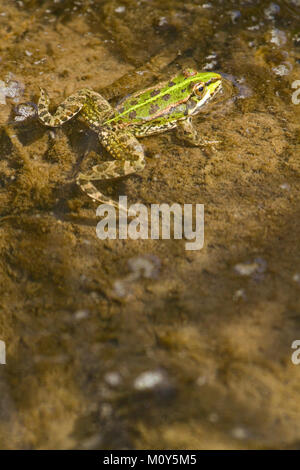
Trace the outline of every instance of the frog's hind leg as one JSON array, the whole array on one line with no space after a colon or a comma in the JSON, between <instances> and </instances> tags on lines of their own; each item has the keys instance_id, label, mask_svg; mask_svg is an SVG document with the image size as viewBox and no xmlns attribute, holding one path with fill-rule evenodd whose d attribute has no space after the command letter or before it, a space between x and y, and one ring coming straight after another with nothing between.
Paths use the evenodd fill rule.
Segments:
<instances>
[{"instance_id":1,"label":"frog's hind leg","mask_svg":"<svg viewBox=\"0 0 300 470\"><path fill-rule=\"evenodd\" d=\"M49 112L49 105L50 101L47 92L41 88L40 91L40 96L38 102L38 117L41 122L45 125L51 127L59 127L64 123L68 121L78 114L86 102L87 98L85 91L81 90L74 94L70 96L62 103L58 107L56 111L53 115Z\"/></svg>"},{"instance_id":2,"label":"frog's hind leg","mask_svg":"<svg viewBox=\"0 0 300 470\"><path fill-rule=\"evenodd\" d=\"M99 137L101 142L116 160L101 163L92 167L91 170L85 173L79 173L77 180L77 184L94 200L103 203L110 204L119 209L124 209L115 201L108 198L96 188L92 182L94 180L105 180L112 179L132 174L144 170L145 162L143 147L141 145L132 134L122 130L110 132L109 130L100 130Z\"/></svg>"},{"instance_id":3,"label":"frog's hind leg","mask_svg":"<svg viewBox=\"0 0 300 470\"><path fill-rule=\"evenodd\" d=\"M83 180L79 175L76 182L87 195L92 198L95 203L96 201L100 203L109 205L114 207L119 210L124 210L126 213L128 209L122 206L114 200L106 196L99 190L96 187L92 182Z\"/></svg>"},{"instance_id":4,"label":"frog's hind leg","mask_svg":"<svg viewBox=\"0 0 300 470\"><path fill-rule=\"evenodd\" d=\"M47 92L41 88L40 91L40 97L38 103L38 119L45 125L51 127L58 127L71 119L78 114L81 110L84 111L84 119L88 121L91 125L99 119L98 113L101 112L104 116L110 114L112 109L110 105L101 95L94 91L86 88L79 90L70 96L62 103L58 107L56 111L53 115L49 112L49 105L50 101Z\"/></svg>"}]
</instances>

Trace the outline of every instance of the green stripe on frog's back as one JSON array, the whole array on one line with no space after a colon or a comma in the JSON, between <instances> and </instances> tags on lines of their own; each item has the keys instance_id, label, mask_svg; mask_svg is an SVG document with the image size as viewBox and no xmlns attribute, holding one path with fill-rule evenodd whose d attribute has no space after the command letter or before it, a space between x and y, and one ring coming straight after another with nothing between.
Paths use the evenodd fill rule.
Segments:
<instances>
[{"instance_id":1,"label":"green stripe on frog's back","mask_svg":"<svg viewBox=\"0 0 300 470\"><path fill-rule=\"evenodd\" d=\"M180 74L168 81L161 84L156 87L153 87L134 94L124 99L116 108L116 115L112 118L105 122L105 124L118 123L129 123L133 124L142 121L147 121L168 113L169 109L187 101L192 93L193 86L200 81L198 74L187 76ZM206 73L201 73L201 81L205 81ZM206 75L211 77L211 72Z\"/></svg>"}]
</instances>

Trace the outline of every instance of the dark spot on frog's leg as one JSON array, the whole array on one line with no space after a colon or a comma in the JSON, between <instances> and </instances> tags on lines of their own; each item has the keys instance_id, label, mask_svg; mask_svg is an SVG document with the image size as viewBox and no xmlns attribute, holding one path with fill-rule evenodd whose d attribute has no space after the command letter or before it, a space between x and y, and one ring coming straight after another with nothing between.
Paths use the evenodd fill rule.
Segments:
<instances>
[{"instance_id":1,"label":"dark spot on frog's leg","mask_svg":"<svg viewBox=\"0 0 300 470\"><path fill-rule=\"evenodd\" d=\"M129 114L129 118L132 119L136 118L137 114L136 111L131 111Z\"/></svg>"},{"instance_id":2,"label":"dark spot on frog's leg","mask_svg":"<svg viewBox=\"0 0 300 470\"><path fill-rule=\"evenodd\" d=\"M44 110L40 112L39 113L39 117L43 118L43 117L47 115L49 113L45 110Z\"/></svg>"},{"instance_id":3,"label":"dark spot on frog's leg","mask_svg":"<svg viewBox=\"0 0 300 470\"><path fill-rule=\"evenodd\" d=\"M186 88L185 88L180 91L183 93L187 92L186 91Z\"/></svg>"},{"instance_id":4,"label":"dark spot on frog's leg","mask_svg":"<svg viewBox=\"0 0 300 470\"><path fill-rule=\"evenodd\" d=\"M149 110L149 114L154 114L158 111L159 111L160 108L159 105L152 105Z\"/></svg>"},{"instance_id":5,"label":"dark spot on frog's leg","mask_svg":"<svg viewBox=\"0 0 300 470\"><path fill-rule=\"evenodd\" d=\"M163 100L166 101L168 101L171 97L171 95L170 94L166 94L163 96Z\"/></svg>"},{"instance_id":6,"label":"dark spot on frog's leg","mask_svg":"<svg viewBox=\"0 0 300 470\"><path fill-rule=\"evenodd\" d=\"M169 87L173 87L175 84L175 82L171 81L170 81L168 85Z\"/></svg>"},{"instance_id":7,"label":"dark spot on frog's leg","mask_svg":"<svg viewBox=\"0 0 300 470\"><path fill-rule=\"evenodd\" d=\"M138 104L138 101L136 100L134 100L129 103L131 104L129 105L134 106Z\"/></svg>"},{"instance_id":8,"label":"dark spot on frog's leg","mask_svg":"<svg viewBox=\"0 0 300 470\"><path fill-rule=\"evenodd\" d=\"M117 111L121 114L124 112L124 107L122 107Z\"/></svg>"},{"instance_id":9,"label":"dark spot on frog's leg","mask_svg":"<svg viewBox=\"0 0 300 470\"><path fill-rule=\"evenodd\" d=\"M159 94L161 92L158 90L153 90L150 94L151 97L153 97Z\"/></svg>"}]
</instances>

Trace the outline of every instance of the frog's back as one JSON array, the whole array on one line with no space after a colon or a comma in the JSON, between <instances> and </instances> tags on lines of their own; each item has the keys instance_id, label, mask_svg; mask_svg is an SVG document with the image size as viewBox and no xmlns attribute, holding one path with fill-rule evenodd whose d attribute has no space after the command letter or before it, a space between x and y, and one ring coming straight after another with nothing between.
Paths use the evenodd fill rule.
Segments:
<instances>
[{"instance_id":1,"label":"frog's back","mask_svg":"<svg viewBox=\"0 0 300 470\"><path fill-rule=\"evenodd\" d=\"M152 120L159 116L167 114L173 107L185 102L188 98L187 87L192 87L190 80L185 79L184 75L181 74L169 80L147 89L135 93L124 98L115 108L115 115L112 121L115 123L124 123L139 124L139 123ZM182 84L186 81L186 89Z\"/></svg>"}]
</instances>

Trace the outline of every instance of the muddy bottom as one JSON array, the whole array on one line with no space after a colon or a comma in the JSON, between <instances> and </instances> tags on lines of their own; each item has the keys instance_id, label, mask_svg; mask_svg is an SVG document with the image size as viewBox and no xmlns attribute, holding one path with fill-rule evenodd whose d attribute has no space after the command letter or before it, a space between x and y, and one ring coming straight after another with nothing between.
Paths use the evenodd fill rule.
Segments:
<instances>
[{"instance_id":1,"label":"muddy bottom","mask_svg":"<svg viewBox=\"0 0 300 470\"><path fill-rule=\"evenodd\" d=\"M297 449L300 442L300 354L293 354L292 343L300 338L299 148L300 84L299 0L235 2L235 6L217 1L178 1L33 1L0 2L0 233L0 339L6 345L6 364L0 364L0 448L12 449ZM122 96L170 78L186 67L222 73L233 85L234 94L213 104L192 120L202 137L219 142L205 147L192 147L178 140L172 131L140 140L146 152L146 167L141 173L97 186L109 197L127 196L129 204L204 204L205 233L203 249L188 251L185 239L98 239L96 205L75 183L76 174L91 163L111 159L92 131L76 118L58 129L45 128L35 117L23 119L15 107L24 102L37 103L40 87L47 89L54 107L79 88L92 88L115 105Z\"/></svg>"}]
</instances>

